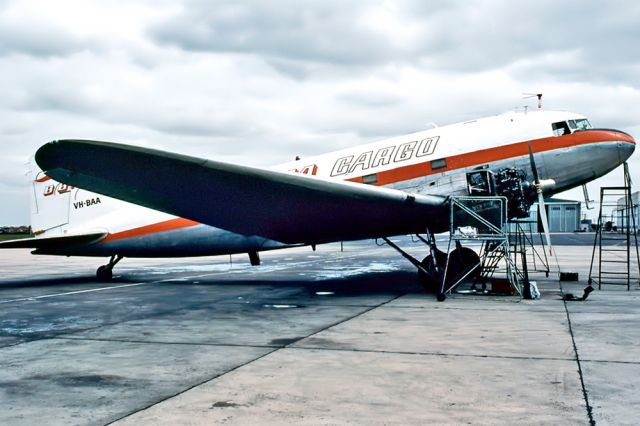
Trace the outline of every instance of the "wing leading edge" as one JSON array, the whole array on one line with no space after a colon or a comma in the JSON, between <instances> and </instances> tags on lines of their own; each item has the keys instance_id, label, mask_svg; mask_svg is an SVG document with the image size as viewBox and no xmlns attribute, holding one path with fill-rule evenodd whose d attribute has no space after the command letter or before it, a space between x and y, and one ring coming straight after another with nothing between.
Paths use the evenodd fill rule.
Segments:
<instances>
[{"instance_id":1,"label":"wing leading edge","mask_svg":"<svg viewBox=\"0 0 640 426\"><path fill-rule=\"evenodd\" d=\"M289 244L300 243L306 244L368 238L409 233L424 232L428 225L432 230L442 228L446 217L445 199L441 197L416 195L397 190L236 165L150 149L106 142L79 140L61 140L45 144L36 153L36 162L47 175L60 182L248 236L256 235Z\"/></svg>"}]
</instances>

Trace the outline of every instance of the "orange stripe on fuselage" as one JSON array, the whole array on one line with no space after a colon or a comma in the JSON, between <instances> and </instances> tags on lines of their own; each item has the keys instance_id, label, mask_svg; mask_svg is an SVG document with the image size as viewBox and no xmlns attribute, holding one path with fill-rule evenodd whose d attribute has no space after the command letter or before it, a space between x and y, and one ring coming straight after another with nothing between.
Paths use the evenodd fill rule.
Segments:
<instances>
[{"instance_id":1,"label":"orange stripe on fuselage","mask_svg":"<svg viewBox=\"0 0 640 426\"><path fill-rule=\"evenodd\" d=\"M108 235L101 243L136 237L163 232L199 225L200 223L192 220L181 218L174 218L166 221L129 230Z\"/></svg>"},{"instance_id":2,"label":"orange stripe on fuselage","mask_svg":"<svg viewBox=\"0 0 640 426\"><path fill-rule=\"evenodd\" d=\"M634 138L624 133L605 130L591 130L562 136L538 139L501 146L453 156L445 157L447 163L446 168L431 170L431 161L415 164L377 173L377 186L386 185L402 181L491 162L498 161L521 156L528 155L528 144L531 143L532 151L536 153L557 149L607 141L622 141L635 144ZM182 218L178 218L109 235L101 243L136 237L184 228L201 224L194 221ZM362 177L354 177L346 180L362 183Z\"/></svg>"},{"instance_id":3,"label":"orange stripe on fuselage","mask_svg":"<svg viewBox=\"0 0 640 426\"><path fill-rule=\"evenodd\" d=\"M610 141L621 141L635 144L635 140L626 133L606 130L589 130L568 135L558 136L515 143L447 157L434 157L434 159L446 158L446 167L433 170L431 166L431 160L424 162L375 173L377 177L376 186L381 186L426 176L502 160L528 155L528 148L529 142L534 153L594 143ZM363 176L346 179L353 182L363 183Z\"/></svg>"}]
</instances>

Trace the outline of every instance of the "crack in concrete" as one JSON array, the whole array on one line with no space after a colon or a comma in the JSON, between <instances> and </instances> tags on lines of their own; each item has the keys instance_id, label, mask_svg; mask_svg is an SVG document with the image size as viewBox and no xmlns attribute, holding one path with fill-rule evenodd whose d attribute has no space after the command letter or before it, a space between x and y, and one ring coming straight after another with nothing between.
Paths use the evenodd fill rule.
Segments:
<instances>
[{"instance_id":1,"label":"crack in concrete","mask_svg":"<svg viewBox=\"0 0 640 426\"><path fill-rule=\"evenodd\" d=\"M515 355L490 355L453 353L431 352L407 351L391 351L367 349L347 348L328 348L308 346L294 346L287 349L306 350L333 351L363 353L374 353L398 355L412 355L425 356L448 357L465 357L472 358L495 359L508 359L540 361L574 361L574 358L544 357L521 356Z\"/></svg>"},{"instance_id":2,"label":"crack in concrete","mask_svg":"<svg viewBox=\"0 0 640 426\"><path fill-rule=\"evenodd\" d=\"M106 423L106 425L110 425L138 413L148 409L163 402L185 393L190 390L224 376L261 359L282 349L288 348L297 342L315 335L336 326L356 318L364 314L393 301L404 295L405 294L399 294L386 301L356 314L347 317L325 326L318 330L305 336L303 336L293 341L287 345L277 347L253 359L232 368L225 372L216 375L178 392L173 395L164 398L151 404L134 411L110 422Z\"/></svg>"},{"instance_id":3,"label":"crack in concrete","mask_svg":"<svg viewBox=\"0 0 640 426\"><path fill-rule=\"evenodd\" d=\"M565 309L569 331L575 355L575 360L577 364L580 382L581 384L583 396L586 405L587 415L588 419L591 426L595 426L596 423L593 414L593 408L590 404L588 397L588 392L585 385L582 368L577 346L575 340L570 315L567 304L567 302L563 297L563 301ZM560 291L564 294L561 281L560 283Z\"/></svg>"}]
</instances>

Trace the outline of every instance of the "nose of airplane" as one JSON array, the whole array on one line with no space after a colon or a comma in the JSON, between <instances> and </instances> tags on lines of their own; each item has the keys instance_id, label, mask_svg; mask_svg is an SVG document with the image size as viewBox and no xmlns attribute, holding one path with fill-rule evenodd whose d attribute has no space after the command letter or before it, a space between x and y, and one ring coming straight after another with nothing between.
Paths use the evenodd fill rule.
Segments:
<instances>
[{"instance_id":1,"label":"nose of airplane","mask_svg":"<svg viewBox=\"0 0 640 426\"><path fill-rule=\"evenodd\" d=\"M634 138L629 135L625 133L625 138L617 142L618 152L619 158L621 163L625 161L632 155L634 151L636 146Z\"/></svg>"}]
</instances>

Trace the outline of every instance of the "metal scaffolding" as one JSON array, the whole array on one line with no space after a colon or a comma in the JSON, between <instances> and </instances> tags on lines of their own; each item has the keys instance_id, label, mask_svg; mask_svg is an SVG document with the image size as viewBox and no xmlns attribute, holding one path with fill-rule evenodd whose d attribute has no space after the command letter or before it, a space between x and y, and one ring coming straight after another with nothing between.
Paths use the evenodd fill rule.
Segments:
<instances>
[{"instance_id":1,"label":"metal scaffolding","mask_svg":"<svg viewBox=\"0 0 640 426\"><path fill-rule=\"evenodd\" d=\"M504 259L506 266L506 272L507 278L514 290L522 297L523 281L510 252L510 242L508 228L507 201L506 197L484 197L451 197L450 212L450 236L447 251L447 259L441 285L441 293L450 293L471 275L479 272L479 276L474 278L474 283L479 280L484 284L497 268L497 264ZM455 256L463 256L461 241L482 242L481 258L474 264L468 264L462 263L466 266L453 277L449 272L452 262L456 261ZM452 251L452 243L457 248Z\"/></svg>"}]
</instances>

